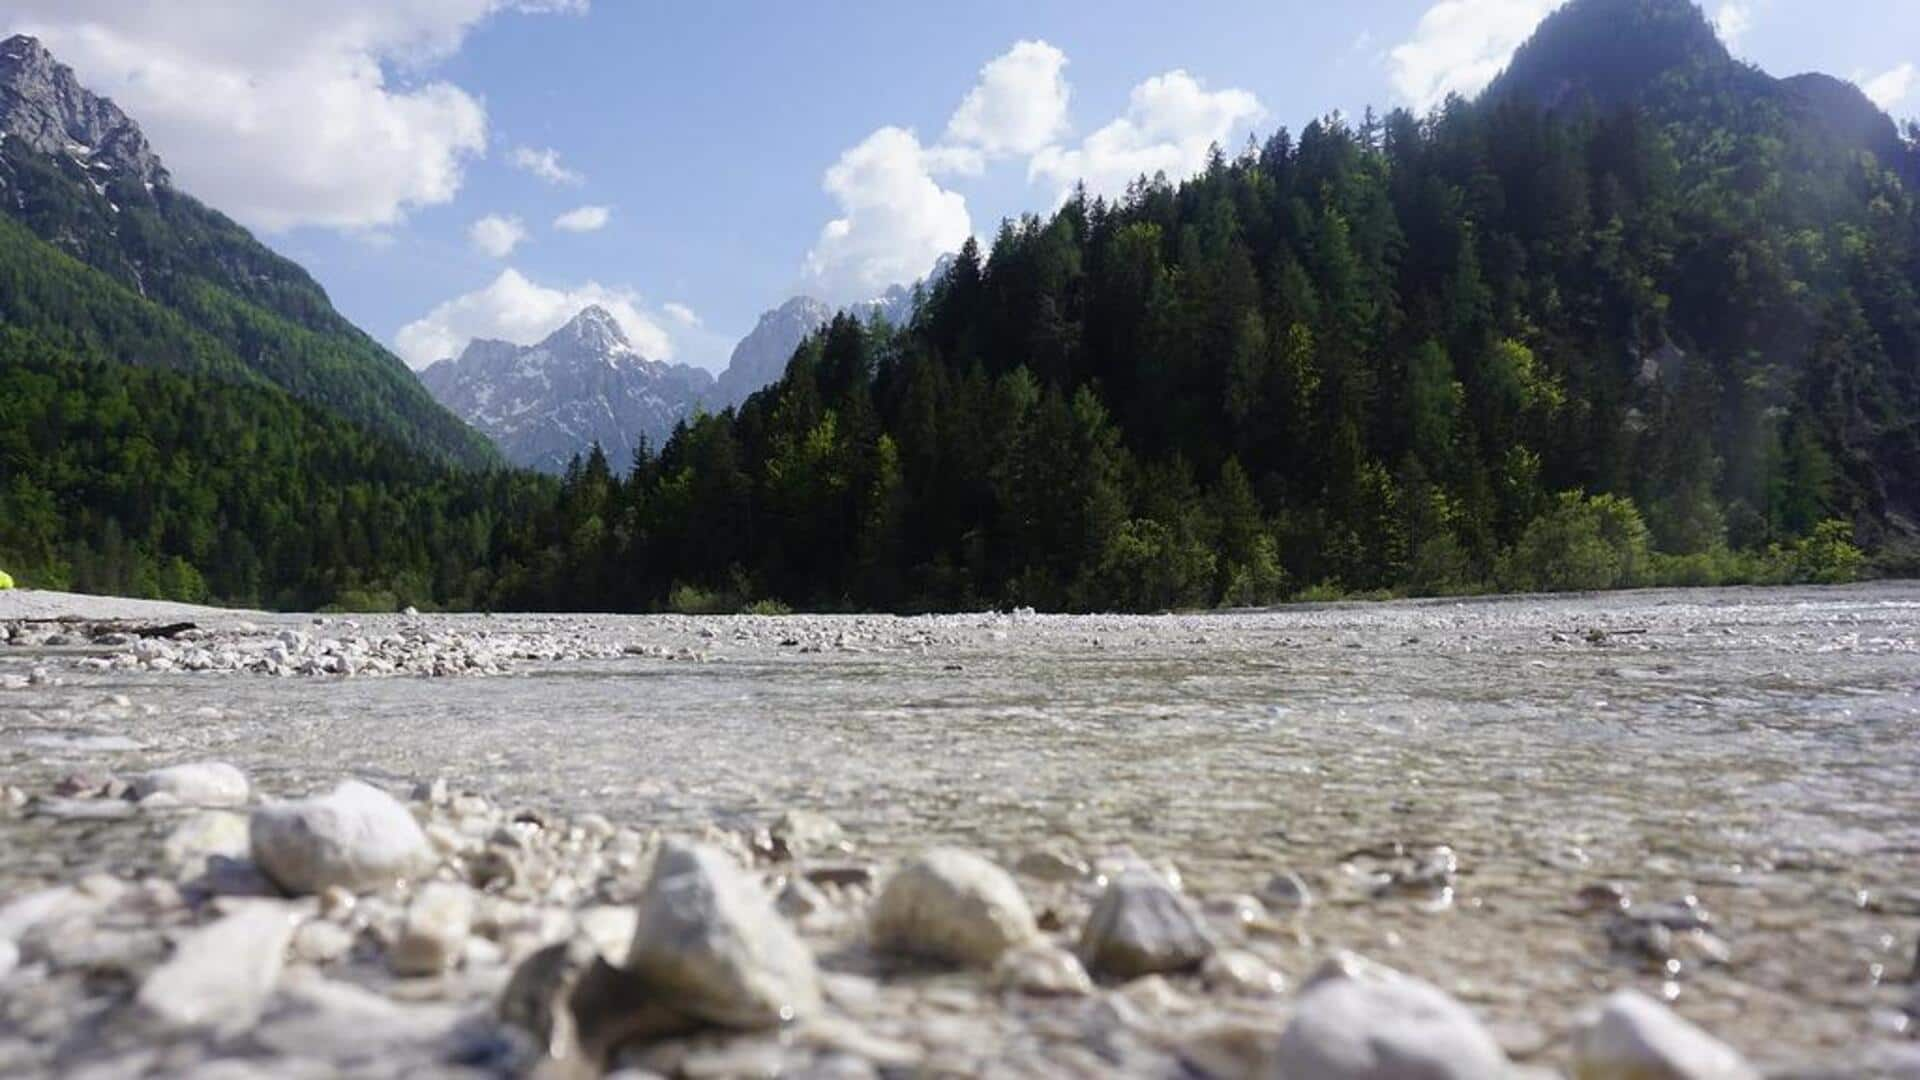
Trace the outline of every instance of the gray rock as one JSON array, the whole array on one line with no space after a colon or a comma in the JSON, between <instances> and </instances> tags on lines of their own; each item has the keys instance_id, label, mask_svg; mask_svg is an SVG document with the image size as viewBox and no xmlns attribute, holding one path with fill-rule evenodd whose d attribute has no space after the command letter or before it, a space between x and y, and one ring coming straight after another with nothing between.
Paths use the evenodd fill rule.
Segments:
<instances>
[{"instance_id":1,"label":"gray rock","mask_svg":"<svg viewBox=\"0 0 1920 1080\"><path fill-rule=\"evenodd\" d=\"M311 894L335 885L356 891L370 891L425 872L433 862L423 831L403 805L388 794L358 781L348 780L323 796L263 807L253 813L250 823L251 850L255 863L280 887L293 894Z\"/></svg>"},{"instance_id":2,"label":"gray rock","mask_svg":"<svg viewBox=\"0 0 1920 1080\"><path fill-rule=\"evenodd\" d=\"M530 1034L552 1073L597 1076L612 1052L621 1045L689 1031L691 1021L671 1008L640 977L610 965L587 938L577 937L571 941L549 946L532 953L517 967L497 1006L501 1020Z\"/></svg>"},{"instance_id":3,"label":"gray rock","mask_svg":"<svg viewBox=\"0 0 1920 1080\"><path fill-rule=\"evenodd\" d=\"M234 860L246 860L250 851L249 821L245 815L228 811L210 810L191 815L174 828L163 841L163 855L168 865L185 874L196 874L202 871L211 857L219 856Z\"/></svg>"},{"instance_id":4,"label":"gray rock","mask_svg":"<svg viewBox=\"0 0 1920 1080\"><path fill-rule=\"evenodd\" d=\"M1140 868L1121 873L1107 885L1083 929L1079 944L1080 956L1094 972L1121 978L1196 970L1215 950L1215 942L1204 921L1192 903L1156 874Z\"/></svg>"},{"instance_id":5,"label":"gray rock","mask_svg":"<svg viewBox=\"0 0 1920 1080\"><path fill-rule=\"evenodd\" d=\"M473 894L465 885L435 881L423 885L408 904L400 932L392 947L390 958L394 971L404 975L424 975L437 974L451 969L461 957L472 925L474 906Z\"/></svg>"},{"instance_id":6,"label":"gray rock","mask_svg":"<svg viewBox=\"0 0 1920 1080\"><path fill-rule=\"evenodd\" d=\"M1274 874L1260 890L1260 897L1272 910L1301 910L1310 907L1313 902L1312 893L1305 881L1297 874L1287 870Z\"/></svg>"},{"instance_id":7,"label":"gray rock","mask_svg":"<svg viewBox=\"0 0 1920 1080\"><path fill-rule=\"evenodd\" d=\"M329 964L345 956L354 948L355 936L349 929L327 919L312 919L300 924L292 941L291 951L294 958L310 964Z\"/></svg>"},{"instance_id":8,"label":"gray rock","mask_svg":"<svg viewBox=\"0 0 1920 1080\"><path fill-rule=\"evenodd\" d=\"M192 931L178 943L169 959L144 980L136 997L143 1011L170 1026L214 1029L226 1033L243 1029L255 1021L281 973L295 926L295 917L288 905L274 901L256 901L212 923Z\"/></svg>"},{"instance_id":9,"label":"gray rock","mask_svg":"<svg viewBox=\"0 0 1920 1080\"><path fill-rule=\"evenodd\" d=\"M718 379L717 394L719 406L737 405L753 393L781 377L798 346L810 335L831 320L834 310L820 301L807 297L794 297L775 309L762 314L754 329L735 346L727 368Z\"/></svg>"},{"instance_id":10,"label":"gray rock","mask_svg":"<svg viewBox=\"0 0 1920 1080\"><path fill-rule=\"evenodd\" d=\"M135 800L142 800L157 794L171 795L183 805L207 807L227 807L244 805L251 796L251 786L245 774L235 766L222 762L202 762L170 766L143 774L132 781L130 793Z\"/></svg>"},{"instance_id":11,"label":"gray rock","mask_svg":"<svg viewBox=\"0 0 1920 1080\"><path fill-rule=\"evenodd\" d=\"M1208 957L1203 964L1201 974L1204 983L1210 991L1252 996L1268 996L1280 994L1285 990L1285 979L1258 955L1242 949L1224 949Z\"/></svg>"},{"instance_id":12,"label":"gray rock","mask_svg":"<svg viewBox=\"0 0 1920 1080\"><path fill-rule=\"evenodd\" d=\"M293 969L248 1038L287 1061L304 1059L331 1063L320 1075L407 1075L406 1061L411 1058L417 1073L428 1073L450 1043L462 1010L443 1004L400 1004L372 991L309 973L309 978L294 978L300 969Z\"/></svg>"},{"instance_id":13,"label":"gray rock","mask_svg":"<svg viewBox=\"0 0 1920 1080\"><path fill-rule=\"evenodd\" d=\"M1069 853L1052 849L1040 849L1024 853L1014 865L1015 873L1041 881L1059 883L1079 881L1087 877L1091 869L1085 861Z\"/></svg>"},{"instance_id":14,"label":"gray rock","mask_svg":"<svg viewBox=\"0 0 1920 1080\"><path fill-rule=\"evenodd\" d=\"M135 123L111 101L82 88L71 69L57 62L37 40L20 34L0 43L0 132L50 157L75 157L88 164L100 164L136 183L168 184L168 175Z\"/></svg>"},{"instance_id":15,"label":"gray rock","mask_svg":"<svg viewBox=\"0 0 1920 1080\"><path fill-rule=\"evenodd\" d=\"M1577 1080L1757 1080L1760 1074L1735 1051L1653 999L1635 990L1620 990L1606 999L1593 1021L1579 1032L1574 1042L1574 1069Z\"/></svg>"},{"instance_id":16,"label":"gray rock","mask_svg":"<svg viewBox=\"0 0 1920 1080\"><path fill-rule=\"evenodd\" d=\"M71 886L61 885L21 895L0 906L0 941L16 942L25 934L40 924L90 913L102 905L99 899Z\"/></svg>"},{"instance_id":17,"label":"gray rock","mask_svg":"<svg viewBox=\"0 0 1920 1080\"><path fill-rule=\"evenodd\" d=\"M845 833L838 824L823 815L804 810L788 810L768 829L776 857L789 859L813 855L832 850L841 850L845 843Z\"/></svg>"},{"instance_id":18,"label":"gray rock","mask_svg":"<svg viewBox=\"0 0 1920 1080\"><path fill-rule=\"evenodd\" d=\"M803 877L797 877L788 880L782 887L776 901L777 908L785 915L797 923L816 913L826 909L829 902L822 890Z\"/></svg>"},{"instance_id":19,"label":"gray rock","mask_svg":"<svg viewBox=\"0 0 1920 1080\"><path fill-rule=\"evenodd\" d=\"M1041 996L1086 996L1094 991L1092 980L1078 958L1066 950L1040 941L1007 950L1000 958L994 970L994 984L1000 988Z\"/></svg>"},{"instance_id":20,"label":"gray rock","mask_svg":"<svg viewBox=\"0 0 1920 1080\"><path fill-rule=\"evenodd\" d=\"M1277 1080L1486 1080L1509 1075L1511 1066L1499 1044L1470 1011L1433 985L1353 956L1336 956L1313 977L1295 1002L1293 1018L1279 1042L1271 1075Z\"/></svg>"},{"instance_id":21,"label":"gray rock","mask_svg":"<svg viewBox=\"0 0 1920 1080\"><path fill-rule=\"evenodd\" d=\"M767 894L721 851L708 846L675 841L663 846L638 902L638 919L626 967L687 1015L719 1026L740 1029L768 1028L819 1011L821 1002L817 971L811 952L774 908Z\"/></svg>"},{"instance_id":22,"label":"gray rock","mask_svg":"<svg viewBox=\"0 0 1920 1080\"><path fill-rule=\"evenodd\" d=\"M599 306L589 306L541 342L527 347L499 340L474 339L457 358L442 359L421 373L421 382L437 400L490 437L510 462L554 473L564 472L570 459L597 441L617 469L632 461L638 440L644 436L654 448L664 444L677 422L711 401L714 378L702 369L650 359L634 349L611 314Z\"/></svg>"},{"instance_id":23,"label":"gray rock","mask_svg":"<svg viewBox=\"0 0 1920 1080\"><path fill-rule=\"evenodd\" d=\"M1029 942L1039 934L1035 919L1021 889L1005 871L978 854L956 849L932 849L906 862L885 882L872 915L872 942L883 950L975 967L991 967L1006 950Z\"/></svg>"}]
</instances>

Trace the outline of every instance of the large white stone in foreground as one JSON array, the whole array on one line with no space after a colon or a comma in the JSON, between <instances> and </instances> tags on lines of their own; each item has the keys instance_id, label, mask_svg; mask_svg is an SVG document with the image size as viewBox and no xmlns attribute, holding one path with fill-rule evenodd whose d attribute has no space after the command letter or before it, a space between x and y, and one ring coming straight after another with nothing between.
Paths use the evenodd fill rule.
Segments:
<instances>
[{"instance_id":1,"label":"large white stone in foreground","mask_svg":"<svg viewBox=\"0 0 1920 1080\"><path fill-rule=\"evenodd\" d=\"M1431 984L1356 957L1339 956L1317 973L1297 999L1294 1015L1279 1044L1272 1075L1277 1080L1486 1080L1508 1076L1511 1067L1501 1046L1468 1009Z\"/></svg>"},{"instance_id":2,"label":"large white stone in foreground","mask_svg":"<svg viewBox=\"0 0 1920 1080\"><path fill-rule=\"evenodd\" d=\"M179 941L169 960L146 977L137 994L139 1006L169 1026L213 1029L227 1033L247 1028L257 1018L280 975L296 922L295 913L281 901L260 901L191 932Z\"/></svg>"},{"instance_id":3,"label":"large white stone in foreground","mask_svg":"<svg viewBox=\"0 0 1920 1080\"><path fill-rule=\"evenodd\" d=\"M873 944L890 951L976 967L992 967L1004 952L1032 941L1038 934L1035 917L1018 885L1004 870L982 856L959 849L931 849L904 863L888 880L876 903L872 921Z\"/></svg>"},{"instance_id":4,"label":"large white stone in foreground","mask_svg":"<svg viewBox=\"0 0 1920 1080\"><path fill-rule=\"evenodd\" d=\"M679 1012L704 1022L737 1029L767 1028L820 1011L821 1001L817 970L811 952L775 908L766 892L723 852L709 846L673 840L662 849L638 903L638 917L626 968L660 993Z\"/></svg>"},{"instance_id":5,"label":"large white stone in foreground","mask_svg":"<svg viewBox=\"0 0 1920 1080\"><path fill-rule=\"evenodd\" d=\"M406 808L389 794L359 781L348 780L325 795L263 807L253 813L249 828L253 861L280 887L293 895L315 893L336 885L357 892L371 891L429 871L434 859L423 831Z\"/></svg>"},{"instance_id":6,"label":"large white stone in foreground","mask_svg":"<svg viewBox=\"0 0 1920 1080\"><path fill-rule=\"evenodd\" d=\"M1574 1065L1577 1080L1758 1080L1759 1075L1739 1053L1653 999L1635 990L1620 990L1606 999L1597 1017L1576 1038Z\"/></svg>"}]
</instances>

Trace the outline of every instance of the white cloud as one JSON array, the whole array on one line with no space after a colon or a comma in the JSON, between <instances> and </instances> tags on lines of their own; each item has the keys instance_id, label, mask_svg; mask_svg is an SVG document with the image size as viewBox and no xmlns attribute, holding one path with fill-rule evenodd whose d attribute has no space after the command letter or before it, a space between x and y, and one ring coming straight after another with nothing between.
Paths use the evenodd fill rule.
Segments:
<instances>
[{"instance_id":1,"label":"white cloud","mask_svg":"<svg viewBox=\"0 0 1920 1080\"><path fill-rule=\"evenodd\" d=\"M911 131L891 126L879 129L841 155L824 176L822 188L838 202L842 215L826 223L803 265L808 288L832 303L873 297L892 285L922 278L940 255L957 249L971 233L971 221L963 196L940 186L931 175L932 168L950 158L924 149Z\"/></svg>"},{"instance_id":2,"label":"white cloud","mask_svg":"<svg viewBox=\"0 0 1920 1080\"><path fill-rule=\"evenodd\" d=\"M1753 13L1751 0L1722 0L1713 19L1713 24L1720 38L1730 47L1734 47L1751 27Z\"/></svg>"},{"instance_id":3,"label":"white cloud","mask_svg":"<svg viewBox=\"0 0 1920 1080\"><path fill-rule=\"evenodd\" d=\"M1451 92L1470 96L1486 86L1506 66L1514 51L1562 0L1441 0L1430 7L1420 19L1413 38L1393 48L1388 55L1393 87L1402 99L1421 111L1435 107Z\"/></svg>"},{"instance_id":4,"label":"white cloud","mask_svg":"<svg viewBox=\"0 0 1920 1080\"><path fill-rule=\"evenodd\" d=\"M0 31L34 33L92 89L112 97L138 120L182 187L250 226L274 232L305 224L365 230L397 223L413 208L448 202L462 185L464 164L486 147L486 113L478 98L448 81L421 78L426 67L456 52L469 31L496 11L584 11L586 0L310 0L297 4L234 0L206 0L184 14L176 4L143 4L114 0L10 0Z\"/></svg>"},{"instance_id":5,"label":"white cloud","mask_svg":"<svg viewBox=\"0 0 1920 1080\"><path fill-rule=\"evenodd\" d=\"M1175 70L1146 80L1133 88L1126 113L1088 136L1077 149L1043 148L1030 160L1029 177L1051 179L1065 190L1082 179L1094 194L1117 195L1135 178L1164 171L1170 179L1184 179L1203 168L1211 145L1227 146L1235 129L1259 119L1265 111L1253 93L1235 89L1211 91L1184 70Z\"/></svg>"},{"instance_id":6,"label":"white cloud","mask_svg":"<svg viewBox=\"0 0 1920 1080\"><path fill-rule=\"evenodd\" d=\"M469 242L474 249L493 258L507 258L528 234L523 222L518 217L490 214L473 222L468 229Z\"/></svg>"},{"instance_id":7,"label":"white cloud","mask_svg":"<svg viewBox=\"0 0 1920 1080\"><path fill-rule=\"evenodd\" d=\"M945 137L949 142L977 148L990 156L1031 154L1066 134L1070 90L1063 73L1068 60L1062 51L1044 41L1017 41L1008 52L984 65L978 81L950 118Z\"/></svg>"},{"instance_id":8,"label":"white cloud","mask_svg":"<svg viewBox=\"0 0 1920 1080\"><path fill-rule=\"evenodd\" d=\"M559 152L551 148L535 148L520 146L512 151L508 159L513 166L529 173L551 184L565 186L576 186L584 182L584 175L561 164Z\"/></svg>"},{"instance_id":9,"label":"white cloud","mask_svg":"<svg viewBox=\"0 0 1920 1080\"><path fill-rule=\"evenodd\" d=\"M703 326L703 321L695 311L686 305L678 302L668 302L662 306L663 313L685 326L697 328Z\"/></svg>"},{"instance_id":10,"label":"white cloud","mask_svg":"<svg viewBox=\"0 0 1920 1080\"><path fill-rule=\"evenodd\" d=\"M630 289L604 286L592 281L574 288L544 287L509 267L485 287L443 303L399 331L394 340L395 351L416 369L458 354L473 338L493 338L524 345L541 341L589 304L599 304L614 316L636 350L649 358L666 361L674 355L674 341L658 320L644 309L637 294Z\"/></svg>"},{"instance_id":11,"label":"white cloud","mask_svg":"<svg viewBox=\"0 0 1920 1080\"><path fill-rule=\"evenodd\" d=\"M611 208L604 206L586 205L559 215L553 223L554 228L564 231L579 233L596 231L605 227L610 220Z\"/></svg>"},{"instance_id":12,"label":"white cloud","mask_svg":"<svg viewBox=\"0 0 1920 1080\"><path fill-rule=\"evenodd\" d=\"M1914 88L1917 73L1915 64L1909 61L1877 76L1858 81L1863 92L1882 110L1891 111L1907 100Z\"/></svg>"}]
</instances>

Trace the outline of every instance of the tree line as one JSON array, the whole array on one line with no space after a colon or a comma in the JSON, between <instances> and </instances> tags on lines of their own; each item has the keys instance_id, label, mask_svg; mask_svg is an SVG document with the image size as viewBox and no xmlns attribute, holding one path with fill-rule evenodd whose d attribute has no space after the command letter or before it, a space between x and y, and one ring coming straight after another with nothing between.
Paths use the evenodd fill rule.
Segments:
<instances>
[{"instance_id":1,"label":"tree line","mask_svg":"<svg viewBox=\"0 0 1920 1080\"><path fill-rule=\"evenodd\" d=\"M1634 109L1548 112L1517 101L1451 101L1431 115L1324 119L1212 159L1189 181L1143 180L1115 201L1074 194L1055 213L1007 222L989 247L969 242L900 326L840 316L798 349L781 380L732 410L693 418L628 463L587 452L558 483L520 474L444 470L273 389L105 363L101 344L16 332L1 337L0 557L31 581L297 607L323 604L614 610L1043 608L1153 610L1336 595L1843 579L1860 570L1860 542L1893 570L1912 565L1911 541L1887 525L1920 509L1920 247L1906 162L1839 150L1821 133L1701 76L1683 118Z\"/></svg>"}]
</instances>

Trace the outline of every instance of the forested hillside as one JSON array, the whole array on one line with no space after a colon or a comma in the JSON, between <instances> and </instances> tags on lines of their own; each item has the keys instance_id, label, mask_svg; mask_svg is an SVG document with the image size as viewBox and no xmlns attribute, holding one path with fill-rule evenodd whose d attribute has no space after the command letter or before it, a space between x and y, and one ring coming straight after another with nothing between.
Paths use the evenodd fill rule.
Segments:
<instances>
[{"instance_id":1,"label":"forested hillside","mask_svg":"<svg viewBox=\"0 0 1920 1080\"><path fill-rule=\"evenodd\" d=\"M478 466L500 462L490 443L436 403L399 360L336 312L323 291L302 268L268 249L235 223L174 188L130 118L87 91L33 39L17 36L0 43L0 133L15 129L23 135L0 138L0 274L0 323L43 333L51 340L88 337L117 359L201 374L264 380L407 448L451 463ZM115 294L109 305L141 325L141 333L126 336L127 323L99 322L102 292ZM37 144L23 133L48 127L67 131L65 146ZM55 251L80 264L55 261Z\"/></svg>"},{"instance_id":2,"label":"forested hillside","mask_svg":"<svg viewBox=\"0 0 1920 1080\"><path fill-rule=\"evenodd\" d=\"M0 368L0 563L37 582L297 606L326 603L618 609L740 607L1154 609L1386 591L1415 593L1848 578L1866 548L1882 571L1914 570L1920 518L1920 148L1849 86L1809 75L1780 81L1732 60L1688 0L1578 0L1553 17L1481 100L1452 100L1430 116L1332 117L1215 157L1199 177L1142 181L1118 201L1075 196L1050 215L1006 223L988 251L968 243L901 326L840 316L797 350L782 380L730 411L692 418L623 474L595 452L557 484L517 475L456 474L435 463L473 457L381 419L388 397L301 386L348 338L299 277L237 270L177 275L175 301L154 303L155 282L67 241L86 265L0 220L0 307L9 326ZM140 212L122 210L112 252L127 252Z\"/></svg>"},{"instance_id":3,"label":"forested hillside","mask_svg":"<svg viewBox=\"0 0 1920 1080\"><path fill-rule=\"evenodd\" d=\"M474 473L436 464L272 388L113 362L69 341L56 345L26 331L0 327L0 564L29 584L94 592L299 609L335 604L390 610L407 603L478 607L496 591L495 554L515 542L516 527L553 502L554 482L527 472Z\"/></svg>"},{"instance_id":4,"label":"forested hillside","mask_svg":"<svg viewBox=\"0 0 1920 1080\"><path fill-rule=\"evenodd\" d=\"M1305 589L1442 591L1831 576L1848 572L1850 534L1905 567L1920 506L1920 303L1910 138L1876 149L1786 84L1733 62L1686 0L1580 0L1554 18L1482 101L1453 100L1431 117L1330 118L1216 159L1190 183L1144 182L1115 203L1076 197L1051 216L1006 224L988 253L967 247L908 327L871 329L843 317L798 352L783 381L730 414L694 422L620 484L590 462L569 482L544 591L564 604L606 595L642 607L670 597L766 597L813 607L1151 607L1263 601ZM1650 67L1626 45L1665 42Z\"/></svg>"}]
</instances>

